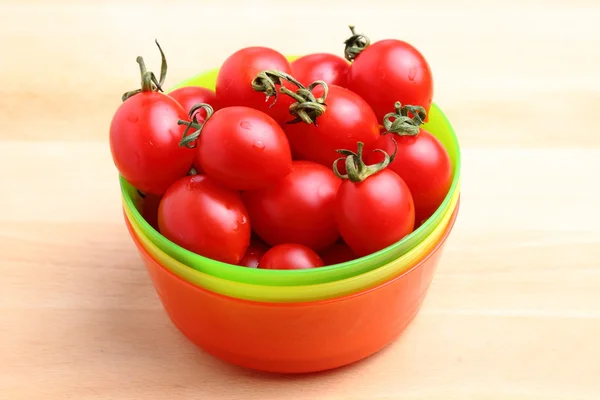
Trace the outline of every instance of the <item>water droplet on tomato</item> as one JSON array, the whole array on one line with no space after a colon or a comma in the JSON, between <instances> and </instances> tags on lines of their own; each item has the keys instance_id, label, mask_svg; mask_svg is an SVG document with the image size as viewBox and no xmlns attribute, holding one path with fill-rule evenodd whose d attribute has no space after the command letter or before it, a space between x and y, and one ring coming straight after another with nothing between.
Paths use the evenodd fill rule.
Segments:
<instances>
[{"instance_id":1,"label":"water droplet on tomato","mask_svg":"<svg viewBox=\"0 0 600 400\"><path fill-rule=\"evenodd\" d=\"M252 124L249 122L245 121L241 121L240 123L240 127L243 129L250 130L252 128Z\"/></svg>"},{"instance_id":2,"label":"water droplet on tomato","mask_svg":"<svg viewBox=\"0 0 600 400\"><path fill-rule=\"evenodd\" d=\"M241 224L243 225L247 223L247 219L243 214L241 217Z\"/></svg>"},{"instance_id":3,"label":"water droplet on tomato","mask_svg":"<svg viewBox=\"0 0 600 400\"><path fill-rule=\"evenodd\" d=\"M417 74L417 68L413 66L409 68L409 72L408 77L409 80L414 81L415 78Z\"/></svg>"},{"instance_id":4,"label":"water droplet on tomato","mask_svg":"<svg viewBox=\"0 0 600 400\"><path fill-rule=\"evenodd\" d=\"M264 150L265 146L263 142L261 141L256 141L253 143L253 147L259 150Z\"/></svg>"},{"instance_id":5,"label":"water droplet on tomato","mask_svg":"<svg viewBox=\"0 0 600 400\"><path fill-rule=\"evenodd\" d=\"M136 115L129 115L127 118L127 120L131 123L137 123L138 121L138 116Z\"/></svg>"}]
</instances>

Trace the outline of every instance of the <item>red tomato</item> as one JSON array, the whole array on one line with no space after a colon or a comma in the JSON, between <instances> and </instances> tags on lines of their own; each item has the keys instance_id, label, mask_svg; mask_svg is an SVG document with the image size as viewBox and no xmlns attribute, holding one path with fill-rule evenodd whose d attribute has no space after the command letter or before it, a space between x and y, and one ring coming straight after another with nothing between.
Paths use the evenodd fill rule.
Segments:
<instances>
[{"instance_id":1,"label":"red tomato","mask_svg":"<svg viewBox=\"0 0 600 400\"><path fill-rule=\"evenodd\" d=\"M344 243L336 243L321 252L320 255L326 265L334 265L350 261L356 258L355 254L349 246Z\"/></svg>"},{"instance_id":2,"label":"red tomato","mask_svg":"<svg viewBox=\"0 0 600 400\"><path fill-rule=\"evenodd\" d=\"M281 244L273 247L265 253L261 260L260 267L262 269L270 269L289 270L306 269L324 266L323 260L311 249L305 246L297 244Z\"/></svg>"},{"instance_id":3,"label":"red tomato","mask_svg":"<svg viewBox=\"0 0 600 400\"><path fill-rule=\"evenodd\" d=\"M388 168L397 173L407 184L412 194L415 205L415 222L419 226L434 213L444 200L450 188L452 181L452 164L449 156L444 146L437 138L427 131L419 127L426 115L424 110L411 106L401 107L400 103L396 103L396 113L389 113L384 122L391 132L384 135L373 145L373 149L381 149L390 154L397 148L396 155ZM367 152L366 158L368 163L377 163L383 161L383 154L379 152ZM403 119L404 123L392 124L398 118ZM408 113L415 114L412 118L408 117Z\"/></svg>"},{"instance_id":4,"label":"red tomato","mask_svg":"<svg viewBox=\"0 0 600 400\"><path fill-rule=\"evenodd\" d=\"M324 87L319 85L314 88L313 93L315 97L325 97L324 101L326 106L320 104L323 113L319 116L315 115L309 117L312 121L316 121L316 125L305 121L285 125L284 129L288 137L294 156L298 159L310 160L331 168L333 163L339 156L337 149L355 148L358 141L368 144L375 142L380 137L378 120L369 105L356 94L344 88L334 85L328 86L328 93L324 93Z\"/></svg>"},{"instance_id":5,"label":"red tomato","mask_svg":"<svg viewBox=\"0 0 600 400\"><path fill-rule=\"evenodd\" d=\"M162 57L161 80L158 84L152 72L146 70L145 63L141 57L137 58L142 78L142 85L141 89L126 93L123 97L123 102L116 111L111 122L109 134L110 147L113 160L119 172L126 180L143 193L161 195L175 181L188 173L195 153L189 149L177 146L186 127L178 125L178 120L187 118L187 113L180 104L170 97L158 92L166 74L166 61L161 48L157 43Z\"/></svg>"},{"instance_id":6,"label":"red tomato","mask_svg":"<svg viewBox=\"0 0 600 400\"><path fill-rule=\"evenodd\" d=\"M251 231L249 217L238 193L215 184L210 179L203 175L191 175L180 179L171 186L165 193L160 203L158 213L158 223L161 233L171 241L191 251L208 258L232 264L238 264L249 246Z\"/></svg>"},{"instance_id":7,"label":"red tomato","mask_svg":"<svg viewBox=\"0 0 600 400\"><path fill-rule=\"evenodd\" d=\"M188 112L196 105L202 103L210 104L214 111L220 109L216 97L215 92L207 88L195 86L189 86L176 89L169 93L169 96L176 100ZM206 116L206 110L202 109L198 109L194 114L197 118L198 121L203 121Z\"/></svg>"},{"instance_id":8,"label":"red tomato","mask_svg":"<svg viewBox=\"0 0 600 400\"><path fill-rule=\"evenodd\" d=\"M419 105L429 110L433 96L433 80L431 70L425 58L415 47L404 41L393 39L379 41L365 47L355 57L348 74L348 88L362 97L374 110L378 120L381 121L397 101L407 104Z\"/></svg>"},{"instance_id":9,"label":"red tomato","mask_svg":"<svg viewBox=\"0 0 600 400\"><path fill-rule=\"evenodd\" d=\"M290 74L292 70L290 63L283 55L272 49L264 47L249 47L237 51L227 58L219 70L216 83L216 96L221 107L238 106L247 106L264 112L274 118L278 123L282 123L290 119L288 109L293 100L286 96L279 95L275 92L271 94L276 97L277 101L265 101L265 95L259 91L254 90L252 83L260 72L268 70L275 70ZM292 87L287 81L284 85Z\"/></svg>"},{"instance_id":10,"label":"red tomato","mask_svg":"<svg viewBox=\"0 0 600 400\"><path fill-rule=\"evenodd\" d=\"M304 245L318 251L332 245L339 237L334 215L335 199L338 188L341 182L330 169L318 164L307 161L294 161L292 172L282 180L266 188L242 193L242 197L252 220L254 232L267 243L272 246L285 243L295 243Z\"/></svg>"},{"instance_id":11,"label":"red tomato","mask_svg":"<svg viewBox=\"0 0 600 400\"><path fill-rule=\"evenodd\" d=\"M178 101L188 113L194 106L203 103L209 104L212 108L214 112L220 109L218 102L216 98L215 92L207 88L195 86L190 86L177 89L169 93L169 96ZM207 115L205 109L199 109L192 113L191 118L196 117L198 122L203 122ZM200 159L199 158L199 152L195 151L195 157L193 163L194 167L198 173L202 172Z\"/></svg>"},{"instance_id":12,"label":"red tomato","mask_svg":"<svg viewBox=\"0 0 600 400\"><path fill-rule=\"evenodd\" d=\"M329 85L334 85L346 88L348 71L350 66L349 62L338 56L326 53L314 53L298 58L291 63L294 77L305 86L307 86L316 81L320 80L325 82Z\"/></svg>"},{"instance_id":13,"label":"red tomato","mask_svg":"<svg viewBox=\"0 0 600 400\"><path fill-rule=\"evenodd\" d=\"M258 268L263 255L267 252L269 248L266 244L259 240L251 239L250 244L241 260L238 265L247 267L252 268Z\"/></svg>"},{"instance_id":14,"label":"red tomato","mask_svg":"<svg viewBox=\"0 0 600 400\"><path fill-rule=\"evenodd\" d=\"M113 160L121 175L131 184L144 193L160 195L175 181L188 173L192 165L194 153L191 149L181 148L178 144L186 127L178 125L178 119L187 119L187 113L176 101L166 95L157 92L145 91L131 97L121 104L114 115L110 127L110 147Z\"/></svg>"},{"instance_id":15,"label":"red tomato","mask_svg":"<svg viewBox=\"0 0 600 400\"><path fill-rule=\"evenodd\" d=\"M397 242L413 231L415 219L414 205L411 193L405 182L393 171L385 168L391 159L386 154L386 161L376 166L365 166L362 157L362 143L358 143L358 153L345 152L348 158L346 162L347 174L344 181L339 188L336 200L336 219L338 228L344 240L357 256L364 256L381 250Z\"/></svg>"},{"instance_id":16,"label":"red tomato","mask_svg":"<svg viewBox=\"0 0 600 400\"><path fill-rule=\"evenodd\" d=\"M280 180L290 173L292 168L292 159L289 144L284 132L276 121L263 112L247 107L225 107L208 116L197 132L184 139L182 143L189 141L199 134L198 140L196 144L198 155L199 166L204 173L216 182L223 185L236 190L256 189L270 185Z\"/></svg>"}]
</instances>

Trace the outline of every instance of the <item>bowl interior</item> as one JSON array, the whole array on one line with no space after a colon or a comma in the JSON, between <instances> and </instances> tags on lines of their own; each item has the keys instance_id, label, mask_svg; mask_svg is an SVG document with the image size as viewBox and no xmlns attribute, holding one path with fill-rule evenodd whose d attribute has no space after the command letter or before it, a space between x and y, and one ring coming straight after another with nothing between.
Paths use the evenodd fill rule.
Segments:
<instances>
[{"instance_id":1,"label":"bowl interior","mask_svg":"<svg viewBox=\"0 0 600 400\"><path fill-rule=\"evenodd\" d=\"M398 242L378 252L345 263L308 270L272 270L252 269L224 263L206 258L191 252L175 244L163 236L144 220L140 212L143 201L133 186L120 176L123 199L123 206L132 221L137 226L141 236L146 238L170 257L203 273L228 280L244 283L278 286L313 285L345 279L371 271L393 261L397 262L404 255L428 237L444 219L452 215L456 201L459 195L461 158L459 145L451 124L438 106L433 103L429 115L429 122L423 126L441 141L449 153L453 166L453 179L451 187L445 199L436 212L423 224L413 232ZM201 86L214 89L218 69L214 69L180 83L172 89L185 86Z\"/></svg>"},{"instance_id":2,"label":"bowl interior","mask_svg":"<svg viewBox=\"0 0 600 400\"><path fill-rule=\"evenodd\" d=\"M267 286L227 280L222 278L207 274L184 265L164 252L142 234L141 229L131 217L130 211L124 208L125 218L134 241L159 263L177 276L195 285L219 294L242 299L265 302L301 302L322 300L335 298L364 290L380 284L414 267L430 253L449 232L456 216L458 197L452 203L454 213L446 214L441 222L428 237L411 250L399 258L378 268L359 275L340 280L312 285Z\"/></svg>"}]
</instances>

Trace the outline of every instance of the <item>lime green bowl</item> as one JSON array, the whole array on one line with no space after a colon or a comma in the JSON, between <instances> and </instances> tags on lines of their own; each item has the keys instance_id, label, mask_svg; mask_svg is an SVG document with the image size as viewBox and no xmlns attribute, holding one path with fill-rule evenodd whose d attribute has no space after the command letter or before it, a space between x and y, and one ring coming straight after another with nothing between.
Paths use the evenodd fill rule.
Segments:
<instances>
[{"instance_id":1,"label":"lime green bowl","mask_svg":"<svg viewBox=\"0 0 600 400\"><path fill-rule=\"evenodd\" d=\"M459 196L453 196L451 200L450 213L445 214L440 223L425 239L412 249L402 256L380 267L358 275L339 280L311 285L297 285L281 286L253 284L228 280L207 274L191 268L174 259L161 250L146 237L142 233L139 226L133 221L129 212L125 208L124 212L130 233L135 243L163 267L182 279L194 285L215 293L235 298L255 301L275 303L300 303L332 299L360 292L388 282L401 275L413 271L424 262L437 262L441 253L440 249L451 230L458 211Z\"/></svg>"},{"instance_id":2,"label":"lime green bowl","mask_svg":"<svg viewBox=\"0 0 600 400\"><path fill-rule=\"evenodd\" d=\"M429 120L423 127L434 135L442 142L449 154L453 167L453 180L449 191L441 205L429 219L413 232L394 244L373 254L340 264L313 269L301 270L273 270L253 269L224 263L201 256L185 249L172 242L155 230L142 216L140 212L143 200L138 194L136 189L121 176L120 179L124 208L133 223L139 227L141 235L148 238L150 242L167 255L187 266L209 275L228 280L252 284L275 286L315 285L345 279L371 271L400 258L420 243L431 234L447 215L452 214L452 199L458 197L460 189L460 171L461 161L458 141L450 122L436 104L432 104L429 114ZM214 90L218 69L214 69L178 84L170 90L186 86L202 86Z\"/></svg>"}]
</instances>

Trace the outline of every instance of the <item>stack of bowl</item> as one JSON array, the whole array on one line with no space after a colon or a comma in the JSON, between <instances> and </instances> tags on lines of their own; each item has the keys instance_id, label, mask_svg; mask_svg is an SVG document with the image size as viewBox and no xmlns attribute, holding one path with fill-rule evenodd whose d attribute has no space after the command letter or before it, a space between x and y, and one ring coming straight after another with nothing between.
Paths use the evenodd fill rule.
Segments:
<instances>
[{"instance_id":1,"label":"stack of bowl","mask_svg":"<svg viewBox=\"0 0 600 400\"><path fill-rule=\"evenodd\" d=\"M335 368L360 360L378 351L396 338L417 314L432 279L446 240L452 229L459 208L460 154L458 142L451 125L440 109L434 104L429 111L429 121L422 127L437 137L445 145L453 164L453 181L448 194L434 215L412 233L393 245L374 254L337 265L301 270L275 270L255 269L222 263L195 254L173 243L156 231L142 216L143 199L134 188L121 178L124 215L127 226L167 313L178 329L191 341L210 354L237 365L260 370L285 373L311 372ZM177 86L203 86L214 90L217 69L188 80Z\"/></svg>"}]
</instances>

